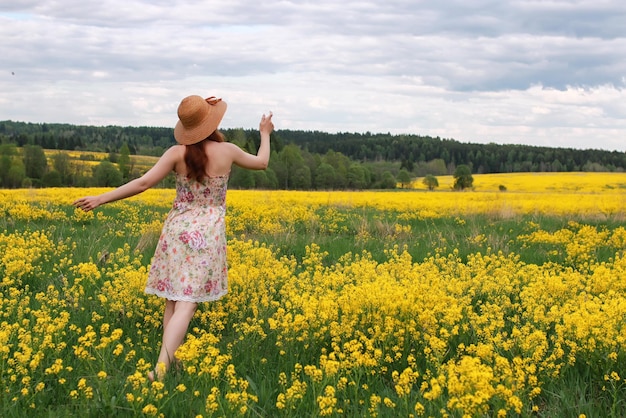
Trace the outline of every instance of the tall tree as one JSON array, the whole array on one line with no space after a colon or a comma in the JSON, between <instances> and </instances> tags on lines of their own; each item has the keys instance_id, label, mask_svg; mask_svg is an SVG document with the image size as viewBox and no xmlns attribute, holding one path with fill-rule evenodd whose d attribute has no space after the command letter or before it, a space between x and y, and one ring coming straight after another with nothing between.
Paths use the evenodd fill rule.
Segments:
<instances>
[{"instance_id":1,"label":"tall tree","mask_svg":"<svg viewBox=\"0 0 626 418\"><path fill-rule=\"evenodd\" d=\"M368 183L366 177L366 170L361 164L357 163L352 163L348 169L347 176L347 186L352 189L361 190L367 187Z\"/></svg>"},{"instance_id":2,"label":"tall tree","mask_svg":"<svg viewBox=\"0 0 626 418\"><path fill-rule=\"evenodd\" d=\"M58 152L52 156L53 163L53 167L55 171L59 173L60 178L63 185L71 185L71 175L70 158L68 154L64 152Z\"/></svg>"},{"instance_id":3,"label":"tall tree","mask_svg":"<svg viewBox=\"0 0 626 418\"><path fill-rule=\"evenodd\" d=\"M106 160L102 160L94 169L93 177L96 187L116 187L122 184L123 180L122 175L118 168L112 163Z\"/></svg>"},{"instance_id":4,"label":"tall tree","mask_svg":"<svg viewBox=\"0 0 626 418\"><path fill-rule=\"evenodd\" d=\"M305 165L302 165L295 169L292 178L292 184L293 188L301 190L307 190L311 188L312 181L311 180L311 172L309 167Z\"/></svg>"},{"instance_id":5,"label":"tall tree","mask_svg":"<svg viewBox=\"0 0 626 418\"><path fill-rule=\"evenodd\" d=\"M247 141L247 137L245 131L240 128L236 128L238 129L233 129L229 131L227 135L229 140L229 142L231 142L243 148Z\"/></svg>"},{"instance_id":6,"label":"tall tree","mask_svg":"<svg viewBox=\"0 0 626 418\"><path fill-rule=\"evenodd\" d=\"M26 174L25 167L22 161L17 159L12 162L10 169L7 174L6 181L7 187L11 188L15 188L22 187L26 178L27 180Z\"/></svg>"},{"instance_id":7,"label":"tall tree","mask_svg":"<svg viewBox=\"0 0 626 418\"><path fill-rule=\"evenodd\" d=\"M279 162L283 169L280 172L276 171L278 178L280 188L289 189L294 188L293 179L297 170L304 165L304 160L297 145L286 145L278 154Z\"/></svg>"},{"instance_id":8,"label":"tall tree","mask_svg":"<svg viewBox=\"0 0 626 418\"><path fill-rule=\"evenodd\" d=\"M430 191L434 190L435 188L439 186L438 179L434 176L430 174L425 176L422 182Z\"/></svg>"},{"instance_id":9,"label":"tall tree","mask_svg":"<svg viewBox=\"0 0 626 418\"><path fill-rule=\"evenodd\" d=\"M62 185L61 176L59 172L55 170L52 170L48 172L42 177L42 185L45 187L61 187Z\"/></svg>"},{"instance_id":10,"label":"tall tree","mask_svg":"<svg viewBox=\"0 0 626 418\"><path fill-rule=\"evenodd\" d=\"M229 187L235 189L249 189L255 187L255 176L253 171L243 169L235 165L232 169L229 179Z\"/></svg>"},{"instance_id":11,"label":"tall tree","mask_svg":"<svg viewBox=\"0 0 626 418\"><path fill-rule=\"evenodd\" d=\"M317 168L314 175L315 185L316 189L333 189L335 182L335 170L330 164L326 163L321 163Z\"/></svg>"},{"instance_id":12,"label":"tall tree","mask_svg":"<svg viewBox=\"0 0 626 418\"><path fill-rule=\"evenodd\" d=\"M10 169L12 164L12 160L10 156L6 155L0 155L0 186L3 187L8 187L7 181L8 175Z\"/></svg>"},{"instance_id":13,"label":"tall tree","mask_svg":"<svg viewBox=\"0 0 626 418\"><path fill-rule=\"evenodd\" d=\"M23 148L23 159L26 176L32 179L41 179L47 170L47 160L43 148L38 145L25 145Z\"/></svg>"},{"instance_id":14,"label":"tall tree","mask_svg":"<svg viewBox=\"0 0 626 418\"><path fill-rule=\"evenodd\" d=\"M120 171L122 175L124 181L129 180L130 176L131 169L130 150L126 141L121 147L119 157L117 163Z\"/></svg>"},{"instance_id":15,"label":"tall tree","mask_svg":"<svg viewBox=\"0 0 626 418\"><path fill-rule=\"evenodd\" d=\"M0 186L5 187L9 187L8 175L12 165L14 158L17 154L17 147L13 144L0 144Z\"/></svg>"},{"instance_id":16,"label":"tall tree","mask_svg":"<svg viewBox=\"0 0 626 418\"><path fill-rule=\"evenodd\" d=\"M401 184L402 188L406 188L411 182L411 177L409 172L405 169L401 169L398 174L397 179Z\"/></svg>"},{"instance_id":17,"label":"tall tree","mask_svg":"<svg viewBox=\"0 0 626 418\"><path fill-rule=\"evenodd\" d=\"M323 161L331 165L335 170L335 188L342 189L346 188L348 183L347 177L348 169L351 163L350 159L346 156L341 153L330 150L323 156Z\"/></svg>"},{"instance_id":18,"label":"tall tree","mask_svg":"<svg viewBox=\"0 0 626 418\"><path fill-rule=\"evenodd\" d=\"M457 166L455 170L453 175L454 179L454 184L453 186L455 190L463 190L467 188L471 188L473 184L473 179L470 168L469 166L462 164Z\"/></svg>"},{"instance_id":19,"label":"tall tree","mask_svg":"<svg viewBox=\"0 0 626 418\"><path fill-rule=\"evenodd\" d=\"M253 175L255 188L260 189L277 189L277 180L274 172L269 168L265 170L261 170L251 171ZM250 171L249 169L245 171Z\"/></svg>"},{"instance_id":20,"label":"tall tree","mask_svg":"<svg viewBox=\"0 0 626 418\"><path fill-rule=\"evenodd\" d=\"M397 183L396 179L391 172L387 171L384 171L382 175L380 186L383 189L395 189L397 185Z\"/></svg>"}]
</instances>

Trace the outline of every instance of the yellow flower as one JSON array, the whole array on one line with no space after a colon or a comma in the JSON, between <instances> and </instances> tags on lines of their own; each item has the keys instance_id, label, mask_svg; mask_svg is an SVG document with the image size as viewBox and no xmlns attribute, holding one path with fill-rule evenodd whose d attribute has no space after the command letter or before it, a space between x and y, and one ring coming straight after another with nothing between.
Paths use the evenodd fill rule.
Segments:
<instances>
[{"instance_id":1,"label":"yellow flower","mask_svg":"<svg viewBox=\"0 0 626 418\"><path fill-rule=\"evenodd\" d=\"M383 403L386 407L391 408L395 408L396 406L396 404L389 398L385 397L383 401Z\"/></svg>"},{"instance_id":2,"label":"yellow flower","mask_svg":"<svg viewBox=\"0 0 626 418\"><path fill-rule=\"evenodd\" d=\"M113 351L113 355L118 356L123 352L123 345L118 343Z\"/></svg>"},{"instance_id":3,"label":"yellow flower","mask_svg":"<svg viewBox=\"0 0 626 418\"><path fill-rule=\"evenodd\" d=\"M149 416L156 416L158 412L158 411L157 407L152 404L148 404L142 409L142 413Z\"/></svg>"},{"instance_id":4,"label":"yellow flower","mask_svg":"<svg viewBox=\"0 0 626 418\"><path fill-rule=\"evenodd\" d=\"M337 402L337 398L335 396L335 388L331 386L326 386L323 395L317 396L317 402L320 416L325 416L332 415Z\"/></svg>"},{"instance_id":5,"label":"yellow flower","mask_svg":"<svg viewBox=\"0 0 626 418\"><path fill-rule=\"evenodd\" d=\"M279 393L277 397L276 405L277 409L281 410L285 408L286 407L285 398L285 394L283 393Z\"/></svg>"},{"instance_id":6,"label":"yellow flower","mask_svg":"<svg viewBox=\"0 0 626 418\"><path fill-rule=\"evenodd\" d=\"M220 394L220 390L216 387L212 387L211 392L207 397L206 399L205 408L207 412L212 413L216 412L219 408L218 398Z\"/></svg>"},{"instance_id":7,"label":"yellow flower","mask_svg":"<svg viewBox=\"0 0 626 418\"><path fill-rule=\"evenodd\" d=\"M151 383L151 388L155 391L162 391L165 386L163 382L158 380L156 380Z\"/></svg>"}]
</instances>

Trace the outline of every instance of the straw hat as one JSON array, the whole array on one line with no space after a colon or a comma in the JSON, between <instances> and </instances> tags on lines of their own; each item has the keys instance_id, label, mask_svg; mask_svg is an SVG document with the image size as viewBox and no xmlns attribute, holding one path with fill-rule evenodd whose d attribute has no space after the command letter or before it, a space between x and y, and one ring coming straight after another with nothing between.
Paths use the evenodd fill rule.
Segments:
<instances>
[{"instance_id":1,"label":"straw hat","mask_svg":"<svg viewBox=\"0 0 626 418\"><path fill-rule=\"evenodd\" d=\"M174 135L177 142L184 145L190 145L202 141L211 135L217 128L226 111L227 105L221 98L211 97L204 99L200 96L196 95L186 97L182 100L178 108L178 115L179 119L174 130Z\"/></svg>"}]
</instances>

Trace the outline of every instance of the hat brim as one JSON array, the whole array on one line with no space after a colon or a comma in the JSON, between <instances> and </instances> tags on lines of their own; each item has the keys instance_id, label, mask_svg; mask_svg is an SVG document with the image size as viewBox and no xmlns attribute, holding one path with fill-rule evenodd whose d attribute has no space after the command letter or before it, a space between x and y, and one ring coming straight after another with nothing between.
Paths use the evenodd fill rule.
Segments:
<instances>
[{"instance_id":1,"label":"hat brim","mask_svg":"<svg viewBox=\"0 0 626 418\"><path fill-rule=\"evenodd\" d=\"M227 109L227 105L225 101L220 101L214 105L210 105L210 110L199 124L192 129L185 128L179 119L174 129L174 136L176 141L180 144L185 145L189 145L197 143L207 138L215 131L216 131Z\"/></svg>"}]
</instances>

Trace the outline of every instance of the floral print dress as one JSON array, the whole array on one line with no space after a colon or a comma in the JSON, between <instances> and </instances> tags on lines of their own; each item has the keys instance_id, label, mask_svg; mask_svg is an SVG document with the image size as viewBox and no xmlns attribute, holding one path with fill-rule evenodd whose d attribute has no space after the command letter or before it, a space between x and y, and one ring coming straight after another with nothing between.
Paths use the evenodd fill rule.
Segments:
<instances>
[{"instance_id":1,"label":"floral print dress","mask_svg":"<svg viewBox=\"0 0 626 418\"><path fill-rule=\"evenodd\" d=\"M184 175L176 174L176 196L173 206L164 223L149 273L145 292L174 301L204 302L218 300L227 293L227 269L225 229L226 195L228 175L205 178L201 183Z\"/></svg>"}]
</instances>

